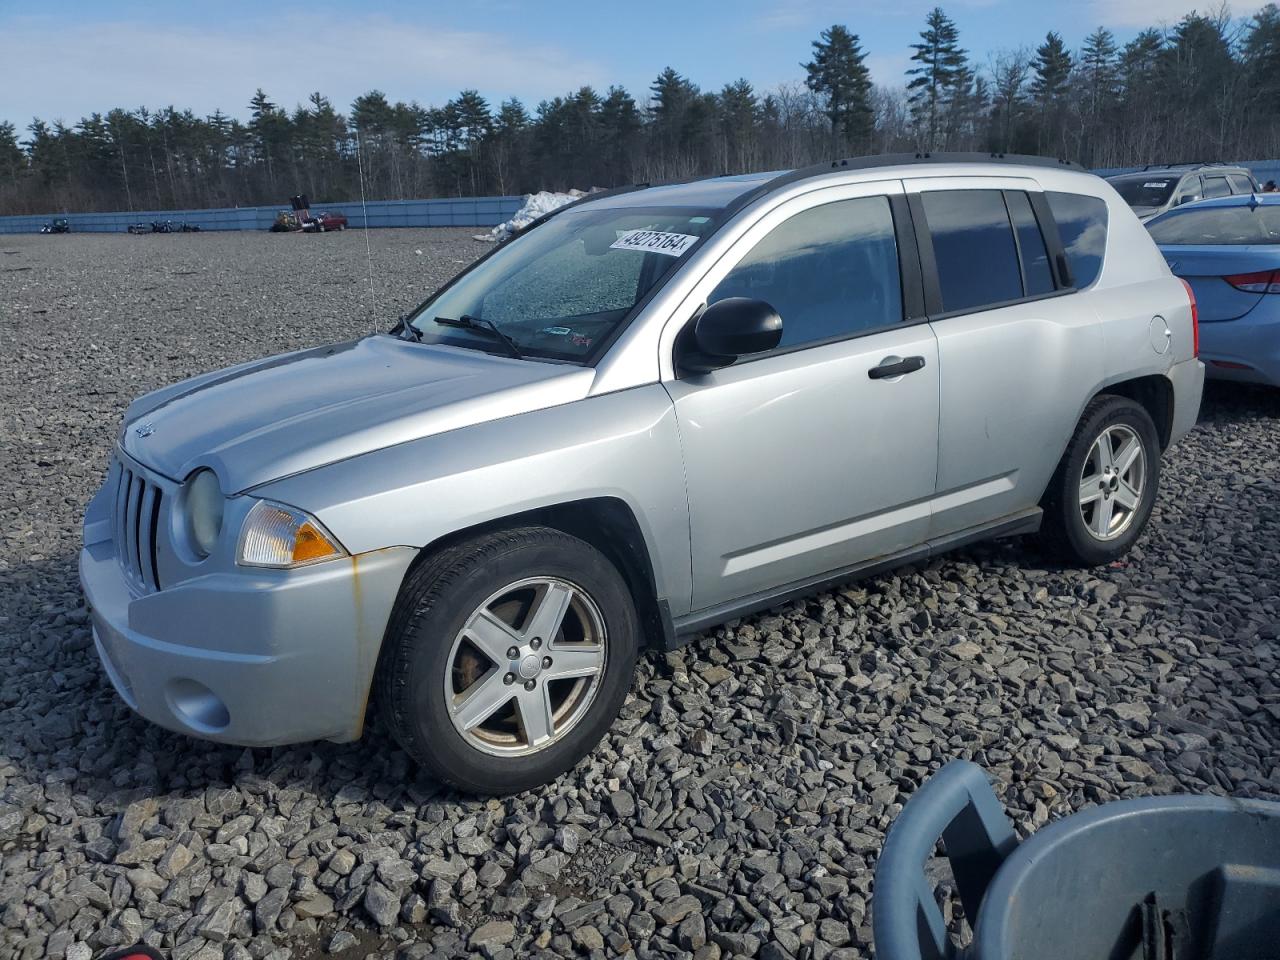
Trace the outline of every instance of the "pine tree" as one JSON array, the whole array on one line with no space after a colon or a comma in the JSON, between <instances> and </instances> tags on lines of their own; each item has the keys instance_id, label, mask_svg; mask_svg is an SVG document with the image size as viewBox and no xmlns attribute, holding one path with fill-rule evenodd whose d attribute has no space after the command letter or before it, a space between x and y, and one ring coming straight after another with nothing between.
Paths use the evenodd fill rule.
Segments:
<instances>
[{"instance_id":1,"label":"pine tree","mask_svg":"<svg viewBox=\"0 0 1280 960\"><path fill-rule=\"evenodd\" d=\"M920 65L908 69L907 75L913 78L908 84L909 102L921 147L926 150L935 150L938 145L944 104L966 65L966 52L958 46L958 30L953 22L940 7L935 7L927 17L925 30L920 33L921 42L911 45L915 51L911 60Z\"/></svg>"},{"instance_id":2,"label":"pine tree","mask_svg":"<svg viewBox=\"0 0 1280 960\"><path fill-rule=\"evenodd\" d=\"M1037 153L1052 149L1060 154L1065 153L1064 135L1065 131L1063 104L1072 70L1072 58L1058 33L1050 30L1042 44L1038 47L1032 67L1033 75L1030 86L1030 91L1038 106L1039 114L1039 126L1037 132Z\"/></svg>"},{"instance_id":3,"label":"pine tree","mask_svg":"<svg viewBox=\"0 0 1280 960\"><path fill-rule=\"evenodd\" d=\"M1081 118L1081 136L1078 160L1088 166L1100 165L1103 156L1104 119L1113 113L1119 96L1119 75L1117 57L1118 50L1111 32L1102 26L1087 37L1079 57L1079 80L1078 84Z\"/></svg>"},{"instance_id":4,"label":"pine tree","mask_svg":"<svg viewBox=\"0 0 1280 960\"><path fill-rule=\"evenodd\" d=\"M651 100L648 112L650 120L650 148L646 159L650 168L644 173L660 177L682 175L693 170L689 157L691 113L700 94L697 87L671 67L666 67L650 86Z\"/></svg>"},{"instance_id":5,"label":"pine tree","mask_svg":"<svg viewBox=\"0 0 1280 960\"><path fill-rule=\"evenodd\" d=\"M16 187L19 176L26 172L26 157L19 146L15 126L10 122L0 122L0 182L6 182Z\"/></svg>"},{"instance_id":6,"label":"pine tree","mask_svg":"<svg viewBox=\"0 0 1280 960\"><path fill-rule=\"evenodd\" d=\"M718 97L719 123L721 140L724 148L723 165L724 172L743 172L752 168L753 148L756 141L759 105L753 87L746 79L742 78L724 87Z\"/></svg>"},{"instance_id":7,"label":"pine tree","mask_svg":"<svg viewBox=\"0 0 1280 960\"><path fill-rule=\"evenodd\" d=\"M493 122L492 140L488 153L493 168L498 193L504 195L512 192L514 188L514 170L517 160L527 153L526 146L529 135L530 120L527 110L519 99L511 98L502 102Z\"/></svg>"},{"instance_id":8,"label":"pine tree","mask_svg":"<svg viewBox=\"0 0 1280 960\"><path fill-rule=\"evenodd\" d=\"M611 185L628 182L634 179L634 173L642 127L642 119L636 102L626 89L620 86L611 86L600 108L600 123L603 139L603 154L600 174L602 183Z\"/></svg>"},{"instance_id":9,"label":"pine tree","mask_svg":"<svg viewBox=\"0 0 1280 960\"><path fill-rule=\"evenodd\" d=\"M1031 82L1031 94L1043 105L1053 104L1065 94L1072 67L1072 58L1061 37L1057 32L1049 31L1044 42L1037 49L1033 70L1034 76Z\"/></svg>"},{"instance_id":10,"label":"pine tree","mask_svg":"<svg viewBox=\"0 0 1280 960\"><path fill-rule=\"evenodd\" d=\"M813 42L814 53L812 61L805 63L807 87L825 100L826 112L833 133L842 133L848 142L864 147L869 141L873 127L873 114L871 104L871 79L858 36L849 32L843 25L836 24L821 32L820 39Z\"/></svg>"},{"instance_id":11,"label":"pine tree","mask_svg":"<svg viewBox=\"0 0 1280 960\"><path fill-rule=\"evenodd\" d=\"M1280 11L1275 4L1268 4L1252 16L1242 48L1243 60L1249 79L1249 91L1251 98L1261 106L1266 113L1273 115L1280 111L1280 56Z\"/></svg>"},{"instance_id":12,"label":"pine tree","mask_svg":"<svg viewBox=\"0 0 1280 960\"><path fill-rule=\"evenodd\" d=\"M1084 86L1088 99L1088 112L1096 117L1116 95L1118 86L1117 49L1112 33L1104 27L1099 27L1086 38L1080 57L1080 65Z\"/></svg>"}]
</instances>

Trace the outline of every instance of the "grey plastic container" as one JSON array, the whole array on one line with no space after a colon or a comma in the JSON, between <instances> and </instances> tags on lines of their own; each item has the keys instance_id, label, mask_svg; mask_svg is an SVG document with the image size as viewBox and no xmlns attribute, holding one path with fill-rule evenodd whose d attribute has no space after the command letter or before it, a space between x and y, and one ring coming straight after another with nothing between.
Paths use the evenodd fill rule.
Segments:
<instances>
[{"instance_id":1,"label":"grey plastic container","mask_svg":"<svg viewBox=\"0 0 1280 960\"><path fill-rule=\"evenodd\" d=\"M1280 803L1180 795L1116 801L1058 820L1019 844L982 768L966 761L952 761L918 790L891 828L877 866L873 900L873 928L877 960L1267 960L1280 959ZM965 913L973 925L973 943L962 951L951 942L924 867L941 837Z\"/></svg>"}]
</instances>

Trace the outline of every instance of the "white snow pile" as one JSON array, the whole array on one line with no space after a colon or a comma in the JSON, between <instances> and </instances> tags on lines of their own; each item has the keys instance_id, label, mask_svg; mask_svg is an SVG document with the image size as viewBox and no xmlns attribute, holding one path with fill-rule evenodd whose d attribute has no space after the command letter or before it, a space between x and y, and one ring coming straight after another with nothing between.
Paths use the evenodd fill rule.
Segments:
<instances>
[{"instance_id":1,"label":"white snow pile","mask_svg":"<svg viewBox=\"0 0 1280 960\"><path fill-rule=\"evenodd\" d=\"M511 219L496 226L487 234L475 235L473 239L489 242L498 242L504 240L536 219L560 207L586 195L586 191L573 189L566 193L542 191L527 196L523 205Z\"/></svg>"}]
</instances>

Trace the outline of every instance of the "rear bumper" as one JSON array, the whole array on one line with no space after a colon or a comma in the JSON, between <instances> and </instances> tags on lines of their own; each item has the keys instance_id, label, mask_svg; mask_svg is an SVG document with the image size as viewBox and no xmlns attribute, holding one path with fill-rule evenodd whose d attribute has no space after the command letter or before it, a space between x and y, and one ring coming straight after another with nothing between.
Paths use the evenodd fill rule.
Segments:
<instances>
[{"instance_id":1,"label":"rear bumper","mask_svg":"<svg viewBox=\"0 0 1280 960\"><path fill-rule=\"evenodd\" d=\"M1202 397L1205 374L1205 365L1197 358L1172 365L1167 375L1173 389L1173 421L1170 426L1170 445L1185 436L1195 425L1198 420Z\"/></svg>"},{"instance_id":2,"label":"rear bumper","mask_svg":"<svg viewBox=\"0 0 1280 960\"><path fill-rule=\"evenodd\" d=\"M1200 327L1201 357L1205 362L1209 378L1280 386L1280 302L1273 306L1271 301L1280 301L1279 296L1265 296L1260 304L1247 314L1234 320L1202 323Z\"/></svg>"},{"instance_id":3,"label":"rear bumper","mask_svg":"<svg viewBox=\"0 0 1280 960\"><path fill-rule=\"evenodd\" d=\"M343 741L360 737L369 688L389 614L405 572L416 551L400 546L291 571L244 570L198 577L151 594L135 595L121 570L111 540L88 544L80 554L80 578L91 613L95 646L109 678L124 702L145 718L168 729L209 740L251 746L266 746L320 739Z\"/></svg>"}]
</instances>

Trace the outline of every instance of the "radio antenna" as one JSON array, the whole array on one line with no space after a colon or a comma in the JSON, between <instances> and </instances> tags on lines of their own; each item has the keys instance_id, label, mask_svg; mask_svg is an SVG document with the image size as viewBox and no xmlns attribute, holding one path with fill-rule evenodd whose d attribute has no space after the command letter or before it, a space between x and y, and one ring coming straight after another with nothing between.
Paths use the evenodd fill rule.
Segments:
<instances>
[{"instance_id":1,"label":"radio antenna","mask_svg":"<svg viewBox=\"0 0 1280 960\"><path fill-rule=\"evenodd\" d=\"M372 308L372 318L373 330L375 334L380 332L380 325L378 321L378 309L374 281L374 272L369 234L366 192L362 156L362 145L358 124L355 128L357 148L358 176L360 185L364 236L366 243L369 288Z\"/></svg>"}]
</instances>

